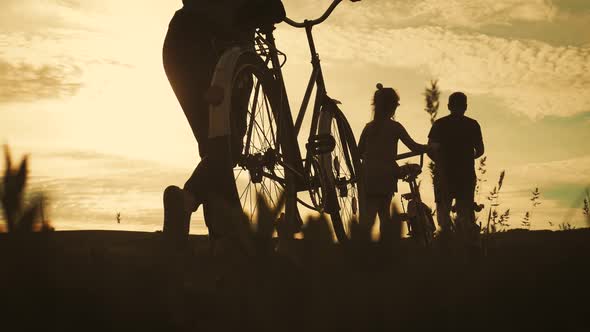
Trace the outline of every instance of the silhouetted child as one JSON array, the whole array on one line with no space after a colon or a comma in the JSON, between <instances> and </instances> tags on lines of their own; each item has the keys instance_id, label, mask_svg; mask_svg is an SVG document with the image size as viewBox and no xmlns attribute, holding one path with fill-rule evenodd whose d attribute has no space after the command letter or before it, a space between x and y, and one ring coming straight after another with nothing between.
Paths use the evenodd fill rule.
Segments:
<instances>
[{"instance_id":1,"label":"silhouetted child","mask_svg":"<svg viewBox=\"0 0 590 332\"><path fill-rule=\"evenodd\" d=\"M366 198L366 210L363 219L372 227L375 221L376 216L379 215L381 232L383 232L385 223L392 222L390 209L393 196L397 191L398 167L396 160L399 139L413 152L425 152L427 146L415 142L409 135L403 125L392 119L399 104L400 99L396 91L391 88L384 88L382 84L377 84L377 90L374 94L373 102L374 116L373 120L366 125L359 140L359 147L362 163L362 176L365 184Z\"/></svg>"},{"instance_id":2,"label":"silhouetted child","mask_svg":"<svg viewBox=\"0 0 590 332\"><path fill-rule=\"evenodd\" d=\"M468 236L468 241L477 240L479 229L475 224L474 215L474 194L476 183L475 160L484 154L484 147L481 130L477 121L463 115L467 109L467 96L461 92L455 92L449 96L448 107L451 114L435 121L429 134L429 142L436 146L435 153L428 154L435 162L435 197L437 205L437 220L443 232L451 228L450 214L453 198L456 202L456 211L457 215L456 228Z\"/></svg>"}]
</instances>

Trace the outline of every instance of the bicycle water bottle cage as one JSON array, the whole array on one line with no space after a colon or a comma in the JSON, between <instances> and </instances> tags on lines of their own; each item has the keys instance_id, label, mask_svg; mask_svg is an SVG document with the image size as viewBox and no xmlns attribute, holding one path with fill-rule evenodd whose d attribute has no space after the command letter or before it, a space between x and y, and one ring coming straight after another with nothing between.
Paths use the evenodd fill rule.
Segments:
<instances>
[{"instance_id":1,"label":"bicycle water bottle cage","mask_svg":"<svg viewBox=\"0 0 590 332\"><path fill-rule=\"evenodd\" d=\"M310 137L306 146L307 150L313 154L311 155L318 155L327 153L331 153L335 148L336 142L333 136L329 134L322 134L318 135L314 135Z\"/></svg>"}]
</instances>

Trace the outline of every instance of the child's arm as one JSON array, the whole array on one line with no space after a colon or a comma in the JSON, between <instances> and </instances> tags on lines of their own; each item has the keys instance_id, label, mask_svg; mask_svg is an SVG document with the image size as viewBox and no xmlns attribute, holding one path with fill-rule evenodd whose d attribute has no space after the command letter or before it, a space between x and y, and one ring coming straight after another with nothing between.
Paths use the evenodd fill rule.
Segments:
<instances>
[{"instance_id":1,"label":"child's arm","mask_svg":"<svg viewBox=\"0 0 590 332\"><path fill-rule=\"evenodd\" d=\"M358 145L358 149L361 161L363 159L365 151L366 151L366 140L367 132L367 128L366 125L361 134Z\"/></svg>"},{"instance_id":2,"label":"child's arm","mask_svg":"<svg viewBox=\"0 0 590 332\"><path fill-rule=\"evenodd\" d=\"M485 150L480 126L476 122L475 134L474 155L474 159L476 159L480 157L484 154Z\"/></svg>"},{"instance_id":3,"label":"child's arm","mask_svg":"<svg viewBox=\"0 0 590 332\"><path fill-rule=\"evenodd\" d=\"M427 151L427 154L430 159L434 161L437 161L439 157L438 154L440 147L439 129L438 122L435 122L432 126L428 136L429 140L428 141L429 151Z\"/></svg>"},{"instance_id":4,"label":"child's arm","mask_svg":"<svg viewBox=\"0 0 590 332\"><path fill-rule=\"evenodd\" d=\"M399 124L400 136L401 141L413 152L424 153L427 151L427 145L420 144L416 142L411 138L406 130L402 125L398 123Z\"/></svg>"}]
</instances>

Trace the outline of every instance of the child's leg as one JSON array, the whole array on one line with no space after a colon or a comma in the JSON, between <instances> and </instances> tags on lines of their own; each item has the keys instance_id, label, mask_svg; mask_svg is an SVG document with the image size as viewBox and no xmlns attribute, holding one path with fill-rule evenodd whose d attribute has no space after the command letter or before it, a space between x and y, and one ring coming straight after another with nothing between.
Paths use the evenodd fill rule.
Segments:
<instances>
[{"instance_id":1,"label":"child's leg","mask_svg":"<svg viewBox=\"0 0 590 332\"><path fill-rule=\"evenodd\" d=\"M382 196L379 206L378 214L380 221L380 235L382 240L387 239L393 239L398 238L401 233L399 220L393 220L391 213L391 205L393 197L393 194L391 194Z\"/></svg>"},{"instance_id":2,"label":"child's leg","mask_svg":"<svg viewBox=\"0 0 590 332\"><path fill-rule=\"evenodd\" d=\"M438 224L442 231L451 231L451 220L450 215L452 203L452 199L447 194L444 198L440 197L436 203L436 216Z\"/></svg>"},{"instance_id":3,"label":"child's leg","mask_svg":"<svg viewBox=\"0 0 590 332\"><path fill-rule=\"evenodd\" d=\"M379 209L380 197L378 196L373 195L369 195L367 196L366 205L366 212L365 216L362 217L361 222L366 223L367 227L369 231L373 228L377 214Z\"/></svg>"},{"instance_id":4,"label":"child's leg","mask_svg":"<svg viewBox=\"0 0 590 332\"><path fill-rule=\"evenodd\" d=\"M463 239L467 245L473 245L477 246L478 244L480 229L475 223L474 216L473 203L473 199L467 198L459 198L456 200L457 210L457 225L459 229L461 229Z\"/></svg>"}]
</instances>

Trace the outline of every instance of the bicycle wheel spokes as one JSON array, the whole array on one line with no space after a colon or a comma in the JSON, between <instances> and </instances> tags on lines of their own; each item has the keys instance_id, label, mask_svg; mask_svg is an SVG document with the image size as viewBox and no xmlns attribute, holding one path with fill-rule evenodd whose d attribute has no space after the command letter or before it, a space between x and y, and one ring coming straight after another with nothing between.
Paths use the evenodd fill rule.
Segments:
<instances>
[{"instance_id":1,"label":"bicycle wheel spokes","mask_svg":"<svg viewBox=\"0 0 590 332\"><path fill-rule=\"evenodd\" d=\"M335 149L332 153L331 158L333 166L332 170L334 174L335 186L340 208L339 214L346 230L348 233L348 223L355 218L358 218L358 193L356 179L351 167L351 159L346 138L341 136L336 120L332 120L332 134L335 139L336 143Z\"/></svg>"},{"instance_id":2,"label":"bicycle wheel spokes","mask_svg":"<svg viewBox=\"0 0 590 332\"><path fill-rule=\"evenodd\" d=\"M258 195L262 196L271 209L279 208L280 198L286 185L285 170L280 164L283 160L282 150L278 142L278 122L275 115L277 110L273 109L273 101L268 94L268 82L264 80L262 69L252 63L238 64L234 78L234 89L232 93L232 102L241 100L236 96L246 93L249 97L248 101L242 99L242 105L232 105L232 112L241 106L248 105L244 117L236 116L247 124L242 141L244 144L234 171L235 181L243 210L253 224L258 218ZM237 82L250 82L248 86L250 91L239 91L244 85Z\"/></svg>"},{"instance_id":3,"label":"bicycle wheel spokes","mask_svg":"<svg viewBox=\"0 0 590 332\"><path fill-rule=\"evenodd\" d=\"M357 146L347 121L342 113L335 104L328 103L320 116L318 127L318 134L330 134L335 139L335 146L333 151L321 155L321 168L328 184L325 194L326 198L326 211L330 214L335 234L340 242L347 241L349 232L348 226L351 221L359 218L359 204L358 185L356 175L360 168L360 161Z\"/></svg>"}]
</instances>

